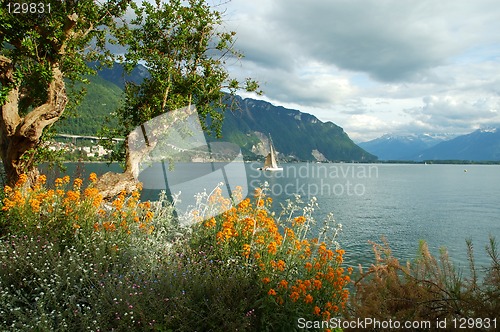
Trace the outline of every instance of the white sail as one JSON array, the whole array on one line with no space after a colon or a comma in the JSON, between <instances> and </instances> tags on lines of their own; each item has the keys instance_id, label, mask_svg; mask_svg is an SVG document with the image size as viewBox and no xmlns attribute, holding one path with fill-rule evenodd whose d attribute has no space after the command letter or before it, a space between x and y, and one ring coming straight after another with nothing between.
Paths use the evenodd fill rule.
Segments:
<instances>
[{"instance_id":1,"label":"white sail","mask_svg":"<svg viewBox=\"0 0 500 332\"><path fill-rule=\"evenodd\" d=\"M274 167L272 165L272 161L273 159L271 153L269 153L266 157L264 165L264 169L266 169L270 167Z\"/></svg>"},{"instance_id":2,"label":"white sail","mask_svg":"<svg viewBox=\"0 0 500 332\"><path fill-rule=\"evenodd\" d=\"M261 170L274 171L279 171L283 170L283 168L278 166L276 157L276 153L273 145L271 139L270 140L270 152L266 157L265 161L264 166Z\"/></svg>"},{"instance_id":3,"label":"white sail","mask_svg":"<svg viewBox=\"0 0 500 332\"><path fill-rule=\"evenodd\" d=\"M275 155L274 147L273 146L271 142L270 147L270 152L271 162L271 166L272 168L276 168L278 167Z\"/></svg>"}]
</instances>

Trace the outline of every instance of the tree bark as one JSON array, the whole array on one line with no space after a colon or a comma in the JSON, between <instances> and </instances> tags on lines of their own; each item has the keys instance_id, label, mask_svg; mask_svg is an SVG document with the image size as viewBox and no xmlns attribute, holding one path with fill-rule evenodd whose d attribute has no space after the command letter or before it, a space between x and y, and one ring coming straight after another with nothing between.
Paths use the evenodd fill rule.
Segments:
<instances>
[{"instance_id":1,"label":"tree bark","mask_svg":"<svg viewBox=\"0 0 500 332\"><path fill-rule=\"evenodd\" d=\"M136 129L128 135L125 141L125 148L126 152L125 163L125 169L123 173L118 173L108 172L99 178L95 186L99 191L103 199L107 200L111 199L117 195L122 191L131 192L137 190L139 187L140 182L138 181L139 171L139 164L142 158L150 152L156 145L156 143L147 141L146 135L144 135L146 143L142 145L142 140L139 136L139 131Z\"/></svg>"},{"instance_id":2,"label":"tree bark","mask_svg":"<svg viewBox=\"0 0 500 332\"><path fill-rule=\"evenodd\" d=\"M12 185L18 181L20 175L24 173L28 175L28 179L32 181L36 179L38 172L32 156L26 154L31 150L33 151L39 145L44 129L58 120L62 114L68 101L63 76L58 63L52 64L52 80L47 88L47 101L43 104L36 107L24 117L19 117L19 88L14 80L13 75L15 69L12 61L4 56L0 56L0 70L1 68L0 80L3 86L10 87L5 103L1 106L0 129L0 139L1 155L8 184Z\"/></svg>"},{"instance_id":3,"label":"tree bark","mask_svg":"<svg viewBox=\"0 0 500 332\"><path fill-rule=\"evenodd\" d=\"M125 142L126 146L126 160L125 169L123 173L108 172L101 176L96 183L95 186L99 191L103 199L107 200L111 199L123 191L130 192L137 190L140 182L137 180L139 171L138 168L140 159L131 155L129 147L129 138L128 136Z\"/></svg>"}]
</instances>

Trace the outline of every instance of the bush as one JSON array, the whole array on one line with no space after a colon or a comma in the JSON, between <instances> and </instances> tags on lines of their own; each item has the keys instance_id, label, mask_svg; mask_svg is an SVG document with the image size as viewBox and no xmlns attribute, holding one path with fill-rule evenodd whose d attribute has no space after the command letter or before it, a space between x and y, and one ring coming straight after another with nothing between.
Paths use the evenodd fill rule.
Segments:
<instances>
[{"instance_id":1,"label":"bush","mask_svg":"<svg viewBox=\"0 0 500 332\"><path fill-rule=\"evenodd\" d=\"M313 240L309 235L316 204L314 200L301 207L302 201L289 202L278 217L269 212L273 200L265 196L266 188L257 191L254 200L247 198L235 207L216 190L210 195L200 196L199 204L187 216L181 216L179 220L191 220L191 226L183 226L174 216L172 206L161 197L159 203L139 202L139 192L118 195L112 202L104 202L92 185L96 175L91 175L89 187L82 189L83 180L75 179L71 184L68 177L57 179L52 189L48 189L42 176L32 189L25 186L23 176L15 188L5 187L2 205L0 252L0 330L77 331L85 330L104 331L154 330L163 331L223 330L262 331L297 330L297 318L320 320L339 315L346 305L350 270L342 269L343 252L335 241L339 228L328 228L334 219L327 220L321 233ZM203 210L220 210L222 205L229 210L216 217L203 220Z\"/></svg>"},{"instance_id":2,"label":"bush","mask_svg":"<svg viewBox=\"0 0 500 332\"><path fill-rule=\"evenodd\" d=\"M470 265L470 278L463 277L461 272L456 270L449 258L446 249L441 249L440 257L436 258L431 255L425 242L421 241L418 257L412 262L402 266L397 259L392 256L388 243L384 240L382 244L373 243L373 248L375 255L375 262L366 272L360 267L360 273L355 283L355 293L351 298L348 318L369 318L385 321L390 319L400 321L430 321L434 323L445 319L449 322L446 330L454 330L453 319L459 322L474 319L496 319L496 324L500 323L500 262L495 239L491 236L490 244L486 249L492 261L490 267L486 268L485 278L480 282L476 272L471 241L467 241ZM466 325L469 329L482 331L487 330L494 330L493 324L488 328L476 324ZM435 326L432 330L438 330Z\"/></svg>"},{"instance_id":3,"label":"bush","mask_svg":"<svg viewBox=\"0 0 500 332\"><path fill-rule=\"evenodd\" d=\"M314 199L302 208L300 199L295 202L289 201L277 218L270 213L272 199L266 196L266 187L256 190L254 204L248 197L217 217L202 221L195 225L191 242L191 248L199 248L208 254L211 260L241 269L256 286L259 293L258 300L250 310L256 317L258 330L281 330L288 331L297 329L297 319L302 318L312 321L328 320L332 317L339 315L344 308L348 297L346 286L350 281L351 269L345 270L342 266L344 251L340 249L335 241L339 228L330 228L334 218L328 219L318 237L311 238L309 232L314 221L313 212L317 205ZM221 196L221 191L217 190L209 199L227 207L229 201ZM199 215L195 209L193 216Z\"/></svg>"}]
</instances>

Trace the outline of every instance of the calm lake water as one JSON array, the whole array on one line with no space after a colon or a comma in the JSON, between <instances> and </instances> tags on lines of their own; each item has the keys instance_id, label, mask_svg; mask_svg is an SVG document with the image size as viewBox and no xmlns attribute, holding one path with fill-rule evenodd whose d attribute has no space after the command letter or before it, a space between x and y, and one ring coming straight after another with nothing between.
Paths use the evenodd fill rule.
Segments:
<instances>
[{"instance_id":1,"label":"calm lake water","mask_svg":"<svg viewBox=\"0 0 500 332\"><path fill-rule=\"evenodd\" d=\"M367 241L379 241L383 235L388 239L394 255L404 261L414 258L418 248L419 240L426 240L432 252L437 255L441 246L447 247L453 261L463 267L468 267L465 239L473 239L477 265L486 265L490 262L484 249L491 234L500 241L500 165L422 165L386 164L315 164L307 163L285 164L283 172L265 173L257 170L259 163L245 163L246 176L239 171L229 177L231 185L247 185L250 193L264 181L268 182L271 196L274 200L275 209L279 211L279 203L298 193L306 200L316 196L319 206L315 217L320 221L330 212L334 213L335 221L344 225L338 241L346 251L346 261L349 265L366 264L372 261L371 245ZM85 176L92 172L100 174L110 170L120 170L116 164L110 168L105 164L86 164L78 166L68 163L68 174L79 173ZM202 181L195 180L190 185L193 192L212 189L206 187ZM145 198L156 198L157 190L144 190ZM182 164L176 169L189 173ZM158 182L162 183L163 179L158 177Z\"/></svg>"}]
</instances>

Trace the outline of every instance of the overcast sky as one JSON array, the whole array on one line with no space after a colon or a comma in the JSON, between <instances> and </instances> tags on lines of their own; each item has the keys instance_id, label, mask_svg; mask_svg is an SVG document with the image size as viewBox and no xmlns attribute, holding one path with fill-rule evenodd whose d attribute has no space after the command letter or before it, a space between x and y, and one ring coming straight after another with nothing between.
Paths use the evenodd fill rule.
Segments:
<instances>
[{"instance_id":1,"label":"overcast sky","mask_svg":"<svg viewBox=\"0 0 500 332\"><path fill-rule=\"evenodd\" d=\"M244 60L230 68L234 76L253 78L261 82L265 95L258 98L279 105L313 114L323 121L332 121L340 126L357 142L369 140L387 133L449 133L464 134L479 128L500 125L500 3L496 0L255 0L233 0L221 6L227 9L224 18L227 29L238 32L236 48L245 54Z\"/></svg>"}]
</instances>

